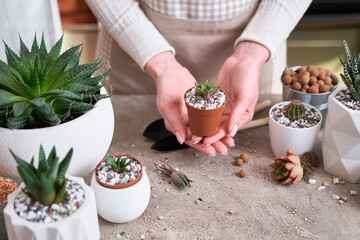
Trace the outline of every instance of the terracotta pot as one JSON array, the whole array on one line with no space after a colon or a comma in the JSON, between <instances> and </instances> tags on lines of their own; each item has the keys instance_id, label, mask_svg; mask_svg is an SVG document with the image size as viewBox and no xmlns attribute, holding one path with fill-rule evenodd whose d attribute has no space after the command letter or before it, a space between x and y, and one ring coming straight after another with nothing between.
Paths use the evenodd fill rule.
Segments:
<instances>
[{"instance_id":1,"label":"terracotta pot","mask_svg":"<svg viewBox=\"0 0 360 240\"><path fill-rule=\"evenodd\" d=\"M141 175L135 180L127 184L111 185L101 182L97 177L97 169L94 173L91 180L91 186L94 190L98 214L106 220L115 223L123 223L131 221L137 218L144 212L148 205L150 198L150 184L149 179L142 165ZM141 164L138 160L131 156L123 155L114 155L115 157L122 156L130 157ZM100 163L104 161L103 159ZM116 188L117 186L121 187Z\"/></svg>"},{"instance_id":2,"label":"terracotta pot","mask_svg":"<svg viewBox=\"0 0 360 240\"><path fill-rule=\"evenodd\" d=\"M124 156L132 159L141 165L141 171L139 176L134 180L125 184L113 185L102 182L98 177L98 168L102 162L105 162L106 160L105 158L97 164L96 168L95 169L95 176L98 183L104 187L114 189L120 189L129 187L135 184L141 179L143 170L143 167L140 161L132 156L126 155L122 154L124 155L114 155L112 156L116 158Z\"/></svg>"},{"instance_id":3,"label":"terracotta pot","mask_svg":"<svg viewBox=\"0 0 360 240\"><path fill-rule=\"evenodd\" d=\"M191 88L186 91L184 95L184 99L186 106L188 110L189 122L190 128L193 134L197 136L206 136L206 137L215 135L218 131L220 124L222 113L225 108L228 98L225 92L220 89L226 96L226 101L223 105L218 108L214 109L201 109L193 107L186 102L185 98L186 94L193 88Z\"/></svg>"}]
</instances>

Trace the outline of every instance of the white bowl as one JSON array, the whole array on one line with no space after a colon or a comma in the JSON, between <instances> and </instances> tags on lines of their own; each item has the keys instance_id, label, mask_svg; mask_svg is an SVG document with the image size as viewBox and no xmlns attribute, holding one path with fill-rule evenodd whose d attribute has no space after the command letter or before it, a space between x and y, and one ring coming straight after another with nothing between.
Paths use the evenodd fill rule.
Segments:
<instances>
[{"instance_id":1,"label":"white bowl","mask_svg":"<svg viewBox=\"0 0 360 240\"><path fill-rule=\"evenodd\" d=\"M312 106L308 104L302 103L309 108L315 109L316 112L318 112L321 118L318 124L314 126L307 128L296 128L288 127L278 123L272 118L271 113L274 107L276 107L281 104L286 105L291 101L287 101L276 104L270 109L269 114L269 133L271 146L273 154L277 157L286 155L287 150L290 150L300 156L302 154L306 152L310 152L315 144L321 124L322 120L322 116L319 110Z\"/></svg>"}]
</instances>

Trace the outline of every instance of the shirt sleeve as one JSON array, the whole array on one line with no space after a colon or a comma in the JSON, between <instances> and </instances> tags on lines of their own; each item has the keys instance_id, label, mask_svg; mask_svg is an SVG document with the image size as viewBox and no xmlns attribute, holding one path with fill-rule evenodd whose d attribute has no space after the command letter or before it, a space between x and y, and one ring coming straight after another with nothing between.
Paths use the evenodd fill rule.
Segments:
<instances>
[{"instance_id":1,"label":"shirt sleeve","mask_svg":"<svg viewBox=\"0 0 360 240\"><path fill-rule=\"evenodd\" d=\"M149 20L139 6L139 3L135 0L86 0L88 5L101 24L118 44L122 48L126 51L143 70L148 60L160 52L170 51L175 55L175 50L166 40Z\"/></svg>"},{"instance_id":2,"label":"shirt sleeve","mask_svg":"<svg viewBox=\"0 0 360 240\"><path fill-rule=\"evenodd\" d=\"M286 40L311 3L311 0L262 0L260 3L256 12L243 32L235 43L235 48L239 42L248 40L249 41L253 41L259 43L268 48L272 57L282 42Z\"/></svg>"}]
</instances>

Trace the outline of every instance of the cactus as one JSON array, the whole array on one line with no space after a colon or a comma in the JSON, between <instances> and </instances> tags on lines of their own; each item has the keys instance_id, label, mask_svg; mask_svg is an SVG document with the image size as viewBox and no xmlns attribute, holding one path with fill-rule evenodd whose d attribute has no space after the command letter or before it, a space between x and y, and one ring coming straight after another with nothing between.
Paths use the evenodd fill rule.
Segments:
<instances>
[{"instance_id":1,"label":"cactus","mask_svg":"<svg viewBox=\"0 0 360 240\"><path fill-rule=\"evenodd\" d=\"M360 101L360 55L355 52L354 52L353 56L352 56L348 45L345 40L343 42L348 60L345 62L339 57L341 63L343 67L344 74L340 74L341 77L343 81L346 85L355 100Z\"/></svg>"},{"instance_id":2,"label":"cactus","mask_svg":"<svg viewBox=\"0 0 360 240\"><path fill-rule=\"evenodd\" d=\"M59 163L59 159L56 155L56 149L53 147L47 159L42 146L40 146L38 168L36 169L34 165L34 157L29 164L20 158L10 150L10 151L18 165L17 169L26 187L23 192L34 201L38 201L45 205L50 205L53 203L59 203L67 196L66 187L68 179L66 179L65 174L69 166L73 151L71 148L64 159Z\"/></svg>"},{"instance_id":3,"label":"cactus","mask_svg":"<svg viewBox=\"0 0 360 240\"><path fill-rule=\"evenodd\" d=\"M101 60L99 59L91 63L79 65L79 61L82 49L81 44L73 47L61 54L60 53L63 37L54 45L52 49L48 52L45 45L44 35L39 46L35 36L30 51L26 46L20 37L20 52L19 56L4 43L6 52L7 64L0 60L0 127L6 127L11 129L32 128L46 127L56 125L73 119L92 109L98 100L109 97L109 94L100 94L100 89L105 83L100 82L111 73L109 71L100 76L93 77L94 73L101 67Z\"/></svg>"},{"instance_id":4,"label":"cactus","mask_svg":"<svg viewBox=\"0 0 360 240\"><path fill-rule=\"evenodd\" d=\"M219 87L212 85L208 79L205 84L201 84L195 83L195 90L200 96L202 98L205 100L206 100L212 96L219 88Z\"/></svg>"},{"instance_id":5,"label":"cactus","mask_svg":"<svg viewBox=\"0 0 360 240\"><path fill-rule=\"evenodd\" d=\"M131 162L129 158L124 156L116 158L116 159L112 156L110 155L105 157L106 161L113 169L115 171L119 173L126 172L130 169L127 168L127 166L131 164Z\"/></svg>"},{"instance_id":6,"label":"cactus","mask_svg":"<svg viewBox=\"0 0 360 240\"><path fill-rule=\"evenodd\" d=\"M305 108L301 101L297 100L292 100L287 106L285 110L285 116L291 120L298 120L301 118L305 115Z\"/></svg>"}]
</instances>

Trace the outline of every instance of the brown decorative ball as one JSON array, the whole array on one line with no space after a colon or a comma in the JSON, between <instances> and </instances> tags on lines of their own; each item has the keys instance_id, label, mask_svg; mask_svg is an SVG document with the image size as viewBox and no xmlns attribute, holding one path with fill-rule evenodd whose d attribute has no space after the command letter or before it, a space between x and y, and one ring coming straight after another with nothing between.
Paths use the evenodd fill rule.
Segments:
<instances>
[{"instance_id":1,"label":"brown decorative ball","mask_svg":"<svg viewBox=\"0 0 360 240\"><path fill-rule=\"evenodd\" d=\"M317 83L319 86L325 85L325 84L324 80L318 80Z\"/></svg>"},{"instance_id":2,"label":"brown decorative ball","mask_svg":"<svg viewBox=\"0 0 360 240\"><path fill-rule=\"evenodd\" d=\"M302 90L307 90L311 87L308 85L304 85L302 88Z\"/></svg>"},{"instance_id":3,"label":"brown decorative ball","mask_svg":"<svg viewBox=\"0 0 360 240\"><path fill-rule=\"evenodd\" d=\"M242 166L243 165L243 161L241 157L240 157L236 159L236 165L238 166Z\"/></svg>"},{"instance_id":4,"label":"brown decorative ball","mask_svg":"<svg viewBox=\"0 0 360 240\"><path fill-rule=\"evenodd\" d=\"M320 93L324 93L330 91L330 86L328 85L323 85L319 87L319 91Z\"/></svg>"},{"instance_id":5,"label":"brown decorative ball","mask_svg":"<svg viewBox=\"0 0 360 240\"><path fill-rule=\"evenodd\" d=\"M301 66L298 70L298 73L303 73L307 71L307 68L305 66Z\"/></svg>"},{"instance_id":6,"label":"brown decorative ball","mask_svg":"<svg viewBox=\"0 0 360 240\"><path fill-rule=\"evenodd\" d=\"M283 73L284 77L286 75L291 75L291 70L284 70Z\"/></svg>"},{"instance_id":7,"label":"brown decorative ball","mask_svg":"<svg viewBox=\"0 0 360 240\"><path fill-rule=\"evenodd\" d=\"M317 88L319 88L321 86L317 83L315 83L310 86L313 86Z\"/></svg>"},{"instance_id":8,"label":"brown decorative ball","mask_svg":"<svg viewBox=\"0 0 360 240\"><path fill-rule=\"evenodd\" d=\"M310 80L309 83L312 84L316 83L317 82L317 78L313 76L311 78L310 76Z\"/></svg>"},{"instance_id":9,"label":"brown decorative ball","mask_svg":"<svg viewBox=\"0 0 360 240\"><path fill-rule=\"evenodd\" d=\"M313 65L308 65L307 70L310 71L314 69L316 67Z\"/></svg>"},{"instance_id":10,"label":"brown decorative ball","mask_svg":"<svg viewBox=\"0 0 360 240\"><path fill-rule=\"evenodd\" d=\"M324 81L326 85L330 85L332 82L332 78L330 76L326 76Z\"/></svg>"},{"instance_id":11,"label":"brown decorative ball","mask_svg":"<svg viewBox=\"0 0 360 240\"><path fill-rule=\"evenodd\" d=\"M249 155L246 153L242 153L240 157L243 161L243 162L247 162L249 159Z\"/></svg>"},{"instance_id":12,"label":"brown decorative ball","mask_svg":"<svg viewBox=\"0 0 360 240\"><path fill-rule=\"evenodd\" d=\"M242 179L243 178L247 176L247 171L245 169L241 169L239 173L239 175Z\"/></svg>"},{"instance_id":13,"label":"brown decorative ball","mask_svg":"<svg viewBox=\"0 0 360 240\"><path fill-rule=\"evenodd\" d=\"M314 69L310 71L311 76L318 77L319 75L319 71L316 69Z\"/></svg>"},{"instance_id":14,"label":"brown decorative ball","mask_svg":"<svg viewBox=\"0 0 360 240\"><path fill-rule=\"evenodd\" d=\"M319 88L315 86L311 86L308 90L309 93L319 93Z\"/></svg>"},{"instance_id":15,"label":"brown decorative ball","mask_svg":"<svg viewBox=\"0 0 360 240\"><path fill-rule=\"evenodd\" d=\"M300 90L302 86L301 83L297 82L293 82L291 86L292 89L299 91Z\"/></svg>"},{"instance_id":16,"label":"brown decorative ball","mask_svg":"<svg viewBox=\"0 0 360 240\"><path fill-rule=\"evenodd\" d=\"M284 84L291 84L292 83L292 79L290 75L284 75L282 80Z\"/></svg>"},{"instance_id":17,"label":"brown decorative ball","mask_svg":"<svg viewBox=\"0 0 360 240\"><path fill-rule=\"evenodd\" d=\"M310 77L308 75L304 74L305 75L300 76L299 80L302 86L303 86L308 84L310 80Z\"/></svg>"}]
</instances>

